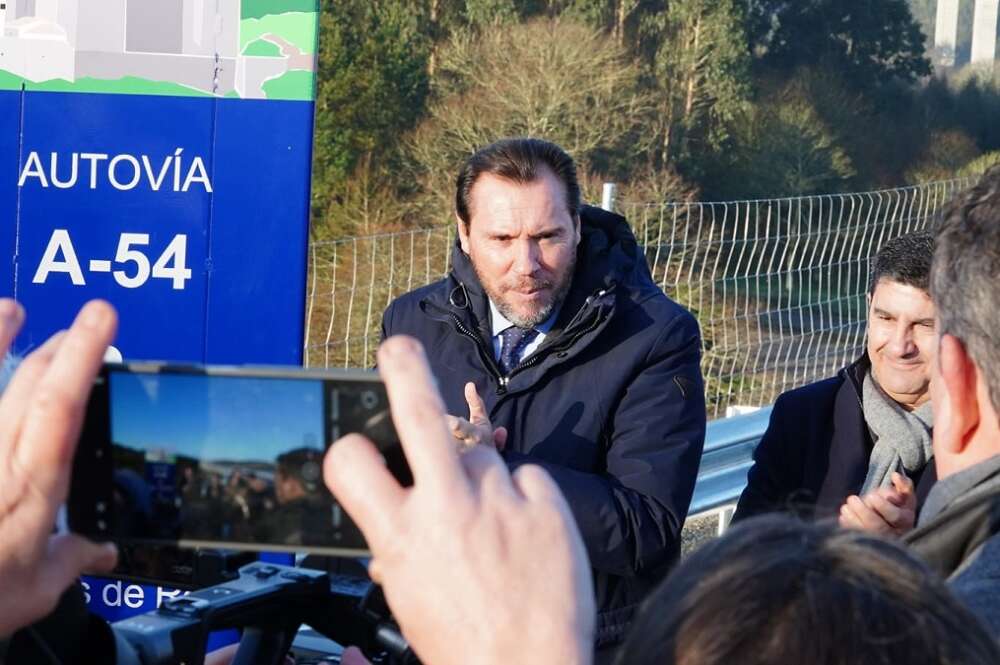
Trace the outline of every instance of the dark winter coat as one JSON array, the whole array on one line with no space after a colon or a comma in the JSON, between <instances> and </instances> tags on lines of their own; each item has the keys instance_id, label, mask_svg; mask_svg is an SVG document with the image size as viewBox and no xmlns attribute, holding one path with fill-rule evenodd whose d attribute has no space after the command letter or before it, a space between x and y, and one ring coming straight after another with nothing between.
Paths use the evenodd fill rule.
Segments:
<instances>
[{"instance_id":1,"label":"dark winter coat","mask_svg":"<svg viewBox=\"0 0 1000 665\"><path fill-rule=\"evenodd\" d=\"M981 619L995 639L1000 639L1000 471L993 471L944 507L941 511L919 522L918 527L904 538L904 542L947 580L950 590Z\"/></svg>"},{"instance_id":2,"label":"dark winter coat","mask_svg":"<svg viewBox=\"0 0 1000 665\"><path fill-rule=\"evenodd\" d=\"M462 388L467 381L474 382L487 407L493 426L506 426L509 436L504 455L511 469L530 462L545 467L564 493L577 521L593 567L598 607L598 644L619 640L636 606L678 556L680 533L693 491L703 445L706 415L700 363L700 338L697 323L689 313L666 297L652 280L646 260L624 218L595 208L584 207L575 275L556 322L540 347L506 376L501 375L494 357L488 300L469 261L456 243L452 271L445 279L404 295L390 304L383 317L383 335L408 334L422 341L450 413L468 416Z\"/></svg>"},{"instance_id":3,"label":"dark winter coat","mask_svg":"<svg viewBox=\"0 0 1000 665\"><path fill-rule=\"evenodd\" d=\"M782 394L775 403L768 427L754 453L754 463L748 474L748 483L740 498L733 521L769 512L785 511L816 518L836 516L847 497L858 493L864 484L874 443L863 416L861 385L870 364L866 355L833 377ZM935 465L931 461L920 471L911 474L920 506L936 479Z\"/></svg>"}]
</instances>

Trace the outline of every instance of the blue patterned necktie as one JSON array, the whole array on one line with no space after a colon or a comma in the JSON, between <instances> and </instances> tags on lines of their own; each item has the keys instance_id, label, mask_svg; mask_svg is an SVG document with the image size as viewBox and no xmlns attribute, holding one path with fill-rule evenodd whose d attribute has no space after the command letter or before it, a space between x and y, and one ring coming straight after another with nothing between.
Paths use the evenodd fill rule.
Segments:
<instances>
[{"instance_id":1,"label":"blue patterned necktie","mask_svg":"<svg viewBox=\"0 0 1000 665\"><path fill-rule=\"evenodd\" d=\"M506 376L519 364L518 360L524 349L538 336L538 331L532 328L525 329L511 326L500 333L502 339L499 363L502 374Z\"/></svg>"}]
</instances>

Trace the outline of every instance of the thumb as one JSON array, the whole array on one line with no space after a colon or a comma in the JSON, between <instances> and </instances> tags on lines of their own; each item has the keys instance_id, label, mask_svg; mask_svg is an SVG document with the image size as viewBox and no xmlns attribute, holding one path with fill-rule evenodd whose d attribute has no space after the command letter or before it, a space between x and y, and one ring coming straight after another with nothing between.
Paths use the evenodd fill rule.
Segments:
<instances>
[{"instance_id":1,"label":"thumb","mask_svg":"<svg viewBox=\"0 0 1000 665\"><path fill-rule=\"evenodd\" d=\"M914 485L912 479L909 478L898 472L893 472L891 479L894 488L901 494L905 495L914 493Z\"/></svg>"},{"instance_id":2,"label":"thumb","mask_svg":"<svg viewBox=\"0 0 1000 665\"><path fill-rule=\"evenodd\" d=\"M485 404L477 391L474 383L468 381L464 388L464 394L469 407L469 421L474 424L478 425L488 423L489 419L486 412Z\"/></svg>"},{"instance_id":3,"label":"thumb","mask_svg":"<svg viewBox=\"0 0 1000 665\"><path fill-rule=\"evenodd\" d=\"M508 433L506 428L501 426L496 428L493 433L494 444L497 450L500 451L504 450L508 437Z\"/></svg>"},{"instance_id":4,"label":"thumb","mask_svg":"<svg viewBox=\"0 0 1000 665\"><path fill-rule=\"evenodd\" d=\"M111 572L117 561L117 548L111 543L96 543L75 534L63 534L50 537L48 545L46 559L43 565L43 579L48 583L57 586L60 592L66 588L83 573L101 574Z\"/></svg>"}]
</instances>

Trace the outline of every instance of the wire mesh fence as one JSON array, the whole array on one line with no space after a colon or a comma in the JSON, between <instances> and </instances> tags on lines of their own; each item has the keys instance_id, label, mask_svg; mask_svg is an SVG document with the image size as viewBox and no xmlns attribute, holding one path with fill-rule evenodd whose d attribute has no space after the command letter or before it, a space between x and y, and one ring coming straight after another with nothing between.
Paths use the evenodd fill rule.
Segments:
<instances>
[{"instance_id":1,"label":"wire mesh fence","mask_svg":"<svg viewBox=\"0 0 1000 665\"><path fill-rule=\"evenodd\" d=\"M780 392L828 376L858 356L863 346L866 314L865 299L871 258L888 239L926 227L940 207L971 180L950 180L913 187L873 192L723 203L622 203L618 209L630 222L645 251L654 279L666 294L692 311L701 323L703 341L703 367L710 418L722 417L741 407L771 404ZM443 277L448 272L455 227L442 227L311 244L304 362L310 366L371 366L379 339L381 313L393 298Z\"/></svg>"}]
</instances>

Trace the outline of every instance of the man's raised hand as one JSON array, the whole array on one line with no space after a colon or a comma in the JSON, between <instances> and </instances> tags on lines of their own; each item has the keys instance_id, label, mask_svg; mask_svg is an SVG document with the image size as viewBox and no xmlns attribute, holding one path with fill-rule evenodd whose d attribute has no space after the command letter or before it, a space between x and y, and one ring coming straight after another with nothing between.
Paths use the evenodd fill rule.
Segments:
<instances>
[{"instance_id":1,"label":"man's raised hand","mask_svg":"<svg viewBox=\"0 0 1000 665\"><path fill-rule=\"evenodd\" d=\"M362 531L373 555L372 570L402 631L422 661L430 665L473 662L498 665L522 660L528 653L534 662L579 664L591 662L595 613L592 584L585 551L567 504L550 477L539 467L525 465L512 475L492 446L476 446L461 455L448 428L444 407L420 344L408 337L389 338L378 351L378 368L386 383L393 419L413 475L414 485L405 489L393 479L371 441L359 435L348 435L331 446L324 464L325 482Z\"/></svg>"},{"instance_id":2,"label":"man's raised hand","mask_svg":"<svg viewBox=\"0 0 1000 665\"><path fill-rule=\"evenodd\" d=\"M447 415L447 424L453 436L459 443L461 448L465 449L479 445L486 445L494 447L498 450L503 450L507 440L507 430L503 427L493 428L484 402L478 393L474 383L469 382L464 385L464 393L469 409L469 420L460 417Z\"/></svg>"}]
</instances>

